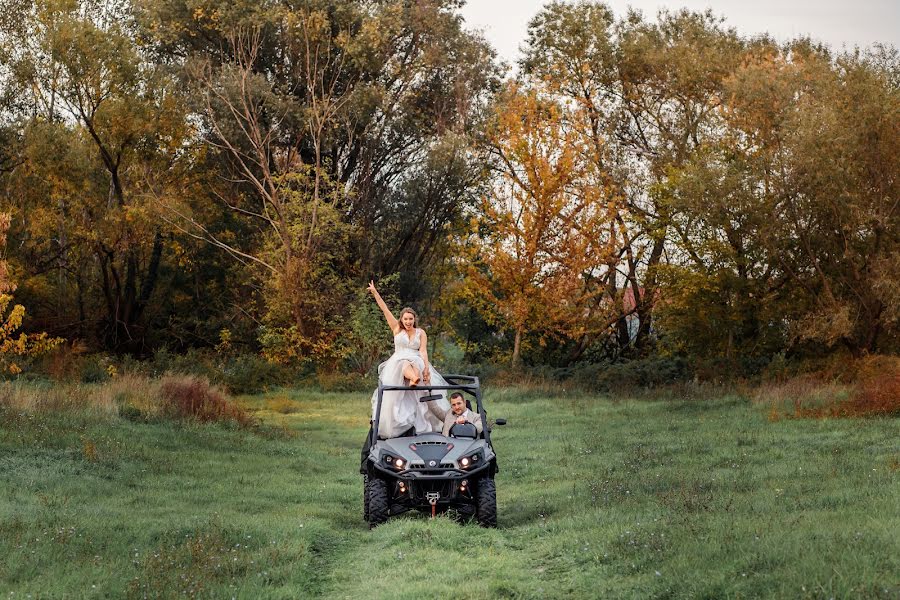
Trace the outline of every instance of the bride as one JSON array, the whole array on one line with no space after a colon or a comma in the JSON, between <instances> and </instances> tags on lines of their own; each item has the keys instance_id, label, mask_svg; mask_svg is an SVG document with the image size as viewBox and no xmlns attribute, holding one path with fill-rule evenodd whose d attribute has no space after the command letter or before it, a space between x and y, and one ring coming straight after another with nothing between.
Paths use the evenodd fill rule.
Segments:
<instances>
[{"instance_id":1,"label":"bride","mask_svg":"<svg viewBox=\"0 0 900 600\"><path fill-rule=\"evenodd\" d=\"M429 393L427 385L447 385L446 381L429 364L427 349L427 337L425 331L418 327L416 313L410 308L405 308L401 311L399 320L395 318L375 287L371 280L367 290L372 293L394 336L395 353L378 367L379 383L385 385L424 387L420 390L384 391L378 433L379 438L398 437L413 427L416 433L441 431L444 418L450 407L446 397L446 390L435 391L442 399L426 402L419 402L419 398ZM372 398L373 419L377 400L377 389Z\"/></svg>"}]
</instances>

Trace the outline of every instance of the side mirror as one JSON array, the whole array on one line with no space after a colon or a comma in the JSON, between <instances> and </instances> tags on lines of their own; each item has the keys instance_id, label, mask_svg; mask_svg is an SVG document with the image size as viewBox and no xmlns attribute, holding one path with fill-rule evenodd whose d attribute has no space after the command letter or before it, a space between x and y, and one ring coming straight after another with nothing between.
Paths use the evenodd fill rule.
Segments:
<instances>
[{"instance_id":1,"label":"side mirror","mask_svg":"<svg viewBox=\"0 0 900 600\"><path fill-rule=\"evenodd\" d=\"M501 426L507 424L507 420L504 418L498 418L496 419L495 420L495 424Z\"/></svg>"}]
</instances>

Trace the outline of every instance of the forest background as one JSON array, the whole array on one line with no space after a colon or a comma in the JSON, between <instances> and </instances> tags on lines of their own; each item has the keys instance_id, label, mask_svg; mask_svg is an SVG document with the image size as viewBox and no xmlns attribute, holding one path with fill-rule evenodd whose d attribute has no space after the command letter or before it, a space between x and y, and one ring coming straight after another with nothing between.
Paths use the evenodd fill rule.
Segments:
<instances>
[{"instance_id":1,"label":"forest background","mask_svg":"<svg viewBox=\"0 0 900 600\"><path fill-rule=\"evenodd\" d=\"M63 380L103 381L124 370L199 372L239 393L305 379L328 389L372 389L376 364L391 352L384 320L363 289L373 278L394 310L411 304L422 317L437 368L502 378L512 372L597 390L698 381L777 379L812 372L851 379L867 372L870 401L896 407L900 393L900 188L900 56L885 45L836 53L814 40L740 36L712 12L613 13L603 2L549 3L532 19L517 68L502 64L481 34L465 29L457 0L302 1L132 0L0 0L0 209L5 215L2 344L4 377L50 376Z\"/></svg>"}]
</instances>

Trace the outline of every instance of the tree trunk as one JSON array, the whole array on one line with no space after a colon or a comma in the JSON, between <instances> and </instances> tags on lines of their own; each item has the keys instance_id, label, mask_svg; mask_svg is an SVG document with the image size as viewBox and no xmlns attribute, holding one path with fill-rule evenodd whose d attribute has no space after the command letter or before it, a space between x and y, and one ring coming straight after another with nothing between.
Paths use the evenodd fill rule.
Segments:
<instances>
[{"instance_id":1,"label":"tree trunk","mask_svg":"<svg viewBox=\"0 0 900 600\"><path fill-rule=\"evenodd\" d=\"M522 329L520 326L516 331L514 342L514 346L511 364L513 367L517 367L519 363L520 358L520 354L522 333Z\"/></svg>"}]
</instances>

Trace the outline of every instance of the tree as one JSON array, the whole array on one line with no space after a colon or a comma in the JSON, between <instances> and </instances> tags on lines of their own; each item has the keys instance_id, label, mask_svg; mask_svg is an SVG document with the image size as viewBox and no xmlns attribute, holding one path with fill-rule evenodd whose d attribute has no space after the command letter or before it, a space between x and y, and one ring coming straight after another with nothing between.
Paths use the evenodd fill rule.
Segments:
<instances>
[{"instance_id":1,"label":"tree","mask_svg":"<svg viewBox=\"0 0 900 600\"><path fill-rule=\"evenodd\" d=\"M374 7L365 3L321 1L239 6L228 3L209 3L200 12L186 13L178 1L141 2L142 21L160 53L177 57L188 85L195 91L202 136L213 148L223 177L214 192L252 231L233 244L213 239L205 224L191 218L192 209L179 200L171 206L181 226L257 267L253 277L264 291L267 339L297 345L289 354L310 355L329 347L336 321L347 313L350 280L358 274L403 273L406 296L421 296L429 291L429 265L447 250L443 226L459 218L462 204L471 201L470 183L478 178L467 146L471 127L495 70L485 42L463 32L451 1L387 2Z\"/></svg>"},{"instance_id":2,"label":"tree","mask_svg":"<svg viewBox=\"0 0 900 600\"><path fill-rule=\"evenodd\" d=\"M896 283L900 274L900 223L898 219L900 157L900 93L892 76L897 70L897 52L876 57L847 52L832 62L828 56L801 43L789 48L791 63L785 74L805 82L796 92L780 133L791 164L782 166L777 183L777 199L773 213L777 224L768 238L773 260L802 294L791 323L794 339L844 346L856 354L887 349L898 334Z\"/></svg>"},{"instance_id":3,"label":"tree","mask_svg":"<svg viewBox=\"0 0 900 600\"><path fill-rule=\"evenodd\" d=\"M0 368L14 375L20 373L22 369L16 361L19 359L42 354L52 349L64 341L60 338L51 338L44 332L28 335L21 332L18 337L14 337L15 332L21 327L25 314L25 308L20 304L15 304L8 314L6 312L12 300L11 292L15 291L16 285L10 278L9 269L7 261L0 259ZM5 250L6 244L6 235L10 225L11 217L6 213L0 213L0 250Z\"/></svg>"},{"instance_id":4,"label":"tree","mask_svg":"<svg viewBox=\"0 0 900 600\"><path fill-rule=\"evenodd\" d=\"M622 299L629 288L636 301L633 310L640 324L635 334L629 326L631 310L620 310L614 329L619 353L633 347L639 351L649 343L654 302L657 297L657 272L671 238L671 215L666 203L667 180L718 128L723 80L740 58L741 43L734 32L721 28L721 21L710 13L660 12L657 23L647 23L637 11L617 22L607 5L593 1L570 4L554 2L546 6L530 23L527 49L522 64L525 77L544 83L550 92L565 100L570 120L589 150L581 159L594 171L597 184L606 188L614 205L609 236L617 240L617 253L610 254L597 282L605 288L606 302L623 306ZM586 336L576 347L576 357L594 341Z\"/></svg>"},{"instance_id":5,"label":"tree","mask_svg":"<svg viewBox=\"0 0 900 600\"><path fill-rule=\"evenodd\" d=\"M103 314L98 334L109 349L139 351L144 346L145 313L156 290L165 246L165 232L150 206L149 197L167 186L181 187L179 164L188 154L184 142L189 132L172 77L148 62L139 47L128 10L117 4L40 0L19 13L22 20L2 32L3 38L16 46L4 59L10 76L8 83L16 88L23 111L17 124L23 136L22 162L9 176L18 184L10 189L6 201L26 216L20 234L32 257L28 262L31 278L55 271L58 299L77 298L77 318L59 304L56 309L62 323L75 321L77 333L85 334L83 325L94 318L93 302L100 295Z\"/></svg>"},{"instance_id":6,"label":"tree","mask_svg":"<svg viewBox=\"0 0 900 600\"><path fill-rule=\"evenodd\" d=\"M512 84L497 106L495 119L488 136L497 165L498 178L494 189L482 204L474 247L475 259L468 271L470 295L490 320L508 326L515 333L511 360L515 366L519 361L525 336L533 332L545 337L577 337L597 326L595 291L589 284L598 253L603 253L604 229L610 221L603 189L594 186L579 158L587 149L567 121L563 107L535 90L523 90Z\"/></svg>"}]
</instances>

